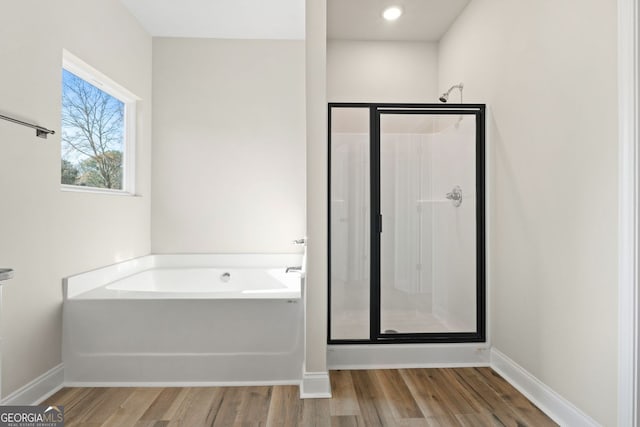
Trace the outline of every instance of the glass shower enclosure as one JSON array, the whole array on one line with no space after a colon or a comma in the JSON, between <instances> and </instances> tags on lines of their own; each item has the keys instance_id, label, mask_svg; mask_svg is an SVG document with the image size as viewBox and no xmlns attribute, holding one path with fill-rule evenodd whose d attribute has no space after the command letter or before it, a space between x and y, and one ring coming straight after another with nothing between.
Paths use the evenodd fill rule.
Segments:
<instances>
[{"instance_id":1,"label":"glass shower enclosure","mask_svg":"<svg viewBox=\"0 0 640 427\"><path fill-rule=\"evenodd\" d=\"M329 344L439 342L481 342L485 340L484 134L485 108L484 104L387 104L333 103L329 106L329 250Z\"/></svg>"}]
</instances>

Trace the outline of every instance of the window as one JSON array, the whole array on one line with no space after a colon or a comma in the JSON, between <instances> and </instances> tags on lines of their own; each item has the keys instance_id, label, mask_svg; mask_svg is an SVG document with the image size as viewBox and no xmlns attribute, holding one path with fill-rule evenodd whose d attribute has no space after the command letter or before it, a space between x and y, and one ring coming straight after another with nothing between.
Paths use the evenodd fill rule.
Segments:
<instances>
[{"instance_id":1,"label":"window","mask_svg":"<svg viewBox=\"0 0 640 427\"><path fill-rule=\"evenodd\" d=\"M76 57L65 51L63 55L62 87L61 140L61 183L64 190L82 190L124 193L133 193L134 161L133 157L134 147L136 97L123 88Z\"/></svg>"}]
</instances>

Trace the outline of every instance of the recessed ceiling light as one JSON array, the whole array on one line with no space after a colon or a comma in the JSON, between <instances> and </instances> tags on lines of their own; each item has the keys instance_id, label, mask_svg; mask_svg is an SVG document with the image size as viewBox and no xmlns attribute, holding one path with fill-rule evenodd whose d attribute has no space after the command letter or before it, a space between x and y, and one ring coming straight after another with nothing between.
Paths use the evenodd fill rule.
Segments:
<instances>
[{"instance_id":1,"label":"recessed ceiling light","mask_svg":"<svg viewBox=\"0 0 640 427\"><path fill-rule=\"evenodd\" d=\"M401 7L397 6L390 6L383 11L382 15L386 20L391 21L398 19L402 14L403 12Z\"/></svg>"}]
</instances>

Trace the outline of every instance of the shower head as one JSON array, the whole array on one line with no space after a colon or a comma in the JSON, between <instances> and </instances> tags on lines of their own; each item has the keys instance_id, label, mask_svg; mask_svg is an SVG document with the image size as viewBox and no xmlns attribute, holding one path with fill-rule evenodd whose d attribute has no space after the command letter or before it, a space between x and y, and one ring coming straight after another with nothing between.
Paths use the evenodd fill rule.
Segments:
<instances>
[{"instance_id":1,"label":"shower head","mask_svg":"<svg viewBox=\"0 0 640 427\"><path fill-rule=\"evenodd\" d=\"M461 90L460 91L461 100L460 103L462 103L462 95L463 87L464 87L463 83L459 83L458 85L455 85L450 88L444 93L439 97L439 101L443 103L446 103L452 90L457 89Z\"/></svg>"}]
</instances>

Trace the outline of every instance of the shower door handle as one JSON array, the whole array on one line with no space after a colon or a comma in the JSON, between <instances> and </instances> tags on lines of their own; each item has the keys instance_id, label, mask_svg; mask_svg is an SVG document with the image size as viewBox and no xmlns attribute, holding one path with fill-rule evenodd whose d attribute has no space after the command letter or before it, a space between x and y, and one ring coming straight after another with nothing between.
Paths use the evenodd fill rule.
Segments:
<instances>
[{"instance_id":1,"label":"shower door handle","mask_svg":"<svg viewBox=\"0 0 640 427\"><path fill-rule=\"evenodd\" d=\"M378 233L382 234L382 214L379 214L378 217Z\"/></svg>"}]
</instances>

